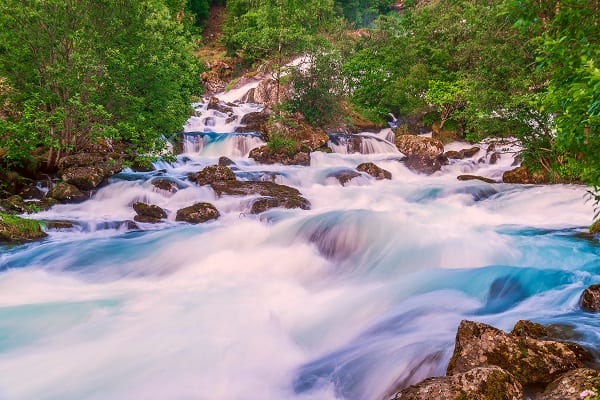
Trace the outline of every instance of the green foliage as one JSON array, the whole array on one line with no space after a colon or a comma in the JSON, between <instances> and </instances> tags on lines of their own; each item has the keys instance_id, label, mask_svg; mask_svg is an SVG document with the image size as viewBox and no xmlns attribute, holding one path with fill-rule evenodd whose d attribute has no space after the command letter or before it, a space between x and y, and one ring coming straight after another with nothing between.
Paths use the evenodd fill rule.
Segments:
<instances>
[{"instance_id":1,"label":"green foliage","mask_svg":"<svg viewBox=\"0 0 600 400\"><path fill-rule=\"evenodd\" d=\"M25 3L15 0L5 0L0 6L0 73L12 90L5 96L17 111L0 119L0 148L6 149L5 161L16 163L40 147L49 148L48 164L53 165L67 152L84 148L99 137L123 140L132 144L136 152L152 151L159 142L160 134L178 130L189 114L189 99L197 84L198 64L192 53L192 41L184 23L160 0L136 2L77 0L38 0Z\"/></svg>"},{"instance_id":2,"label":"green foliage","mask_svg":"<svg viewBox=\"0 0 600 400\"><path fill-rule=\"evenodd\" d=\"M276 153L280 152L284 150L289 154L287 155L293 155L297 150L299 146L298 142L288 138L281 134L276 133L271 135L270 139L267 143L268 148L273 152Z\"/></svg>"},{"instance_id":3,"label":"green foliage","mask_svg":"<svg viewBox=\"0 0 600 400\"><path fill-rule=\"evenodd\" d=\"M247 60L251 61L275 55L279 57L300 52L323 40L319 34L327 30L333 22L333 0L231 0L226 3L230 13L223 29L223 42L230 55L238 55Z\"/></svg>"},{"instance_id":4,"label":"green foliage","mask_svg":"<svg viewBox=\"0 0 600 400\"><path fill-rule=\"evenodd\" d=\"M46 235L41 229L40 223L35 220L21 218L11 214L0 213L0 242L20 242L29 240L42 238L46 236Z\"/></svg>"},{"instance_id":5,"label":"green foliage","mask_svg":"<svg viewBox=\"0 0 600 400\"><path fill-rule=\"evenodd\" d=\"M517 97L534 85L530 67L533 60L523 34L510 29L512 22L502 11L501 1L460 1L441 0L407 10L400 16L380 18L371 34L358 43L356 53L349 58L343 67L350 85L352 101L370 108L383 117L390 112L404 116L421 115L434 110L440 112L441 122L450 118L461 124L470 135L505 134L528 130L527 120L522 118L528 105Z\"/></svg>"},{"instance_id":6,"label":"green foliage","mask_svg":"<svg viewBox=\"0 0 600 400\"><path fill-rule=\"evenodd\" d=\"M380 15L389 12L394 1L392 0L335 0L334 7L337 15L343 17L351 24L356 27L368 26Z\"/></svg>"},{"instance_id":7,"label":"green foliage","mask_svg":"<svg viewBox=\"0 0 600 400\"><path fill-rule=\"evenodd\" d=\"M553 131L552 140L548 144L554 154L554 162L557 172L562 175L573 175L574 171L595 190L595 201L600 200L600 131L600 32L600 2L585 0L555 0L543 2L529 0L525 1L507 0L507 12L517 21L515 25L528 34L531 42L536 46L537 70L548 79L535 105L539 112L550 116L548 125Z\"/></svg>"},{"instance_id":8,"label":"green foliage","mask_svg":"<svg viewBox=\"0 0 600 400\"><path fill-rule=\"evenodd\" d=\"M341 59L338 52L321 49L311 53L307 57L307 66L293 69L291 73L291 81L292 93L287 105L289 111L302 113L308 123L314 126L323 126L329 123L341 112L342 84L340 75L341 69Z\"/></svg>"}]
</instances>

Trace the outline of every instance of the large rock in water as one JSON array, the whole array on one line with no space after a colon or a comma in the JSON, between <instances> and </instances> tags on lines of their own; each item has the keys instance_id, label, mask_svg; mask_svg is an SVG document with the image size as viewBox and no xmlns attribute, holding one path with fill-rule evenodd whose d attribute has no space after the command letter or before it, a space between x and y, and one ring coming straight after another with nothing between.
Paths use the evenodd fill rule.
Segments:
<instances>
[{"instance_id":1,"label":"large rock in water","mask_svg":"<svg viewBox=\"0 0 600 400\"><path fill-rule=\"evenodd\" d=\"M593 312L600 312L600 284L596 284L590 286L584 290L581 299L581 308L586 311Z\"/></svg>"},{"instance_id":2,"label":"large rock in water","mask_svg":"<svg viewBox=\"0 0 600 400\"><path fill-rule=\"evenodd\" d=\"M60 182L50 189L46 195L47 198L51 198L63 203L78 203L89 199L89 193L84 193L75 186L65 182Z\"/></svg>"},{"instance_id":3,"label":"large rock in water","mask_svg":"<svg viewBox=\"0 0 600 400\"><path fill-rule=\"evenodd\" d=\"M161 208L159 206L147 204L142 202L133 202L133 208L137 214L134 218L135 221L145 223L156 223L163 219L167 218L166 212Z\"/></svg>"},{"instance_id":4,"label":"large rock in water","mask_svg":"<svg viewBox=\"0 0 600 400\"><path fill-rule=\"evenodd\" d=\"M600 372L592 369L584 368L580 368L566 373L548 385L543 393L540 393L534 396L534 400L576 400L595 399L595 393L600 393Z\"/></svg>"},{"instance_id":5,"label":"large rock in water","mask_svg":"<svg viewBox=\"0 0 600 400\"><path fill-rule=\"evenodd\" d=\"M582 367L582 361L588 357L581 348L573 344L546 340L541 340L509 334L486 324L463 320L458 328L454 352L447 369L447 375L454 375L466 372L474 368L492 366L497 366L511 373L522 385L535 384L548 384L562 374L570 370Z\"/></svg>"},{"instance_id":6,"label":"large rock in water","mask_svg":"<svg viewBox=\"0 0 600 400\"><path fill-rule=\"evenodd\" d=\"M523 392L521 384L508 372L498 367L480 367L451 376L430 378L397 393L390 399L395 400L460 400L464 399L483 400L523 400Z\"/></svg>"},{"instance_id":7,"label":"large rock in water","mask_svg":"<svg viewBox=\"0 0 600 400\"><path fill-rule=\"evenodd\" d=\"M444 148L443 144L440 140L416 135L403 134L396 137L396 146L400 152L406 156L405 165L410 169L414 171L429 174L433 173L441 169L443 158Z\"/></svg>"},{"instance_id":8,"label":"large rock in water","mask_svg":"<svg viewBox=\"0 0 600 400\"><path fill-rule=\"evenodd\" d=\"M210 220L217 219L220 215L217 209L213 205L209 203L201 202L185 208L178 210L176 216L176 221L182 221L190 223L202 223Z\"/></svg>"},{"instance_id":9,"label":"large rock in water","mask_svg":"<svg viewBox=\"0 0 600 400\"><path fill-rule=\"evenodd\" d=\"M546 179L543 173L539 172L531 173L525 166L521 166L512 170L506 171L503 174L502 179L504 183L527 184L539 184L544 183Z\"/></svg>"},{"instance_id":10,"label":"large rock in water","mask_svg":"<svg viewBox=\"0 0 600 400\"><path fill-rule=\"evenodd\" d=\"M252 132L265 133L267 129L266 127L266 123L270 116L267 111L264 110L259 112L252 112L245 114L242 118L241 123L242 125L236 128L236 132Z\"/></svg>"},{"instance_id":11,"label":"large rock in water","mask_svg":"<svg viewBox=\"0 0 600 400\"><path fill-rule=\"evenodd\" d=\"M388 179L392 179L392 173L382 168L371 162L366 162L368 163L363 163L358 165L356 169L359 171L364 172L370 175L378 180Z\"/></svg>"},{"instance_id":12,"label":"large rock in water","mask_svg":"<svg viewBox=\"0 0 600 400\"><path fill-rule=\"evenodd\" d=\"M220 165L212 165L206 167L202 170L196 173L189 174L187 178L194 182L199 186L210 184L213 182L222 181L235 181L236 177L233 171L229 167Z\"/></svg>"},{"instance_id":13,"label":"large rock in water","mask_svg":"<svg viewBox=\"0 0 600 400\"><path fill-rule=\"evenodd\" d=\"M256 214L273 207L309 209L310 205L309 201L303 197L297 189L267 181L221 181L219 182L214 182L210 185L218 196L227 195L250 195L257 194L263 196L254 201L250 211L251 213Z\"/></svg>"},{"instance_id":14,"label":"large rock in water","mask_svg":"<svg viewBox=\"0 0 600 400\"><path fill-rule=\"evenodd\" d=\"M47 236L47 234L41 230L40 223L34 220L25 219L12 215L0 214L0 243L6 242L11 243L19 243L41 239Z\"/></svg>"},{"instance_id":15,"label":"large rock in water","mask_svg":"<svg viewBox=\"0 0 600 400\"><path fill-rule=\"evenodd\" d=\"M75 186L83 191L88 191L94 189L107 181L107 178L120 171L122 167L122 161L119 155L115 153L79 153L63 157L59 162L60 171L59 174L65 182Z\"/></svg>"},{"instance_id":16,"label":"large rock in water","mask_svg":"<svg viewBox=\"0 0 600 400\"><path fill-rule=\"evenodd\" d=\"M294 151L290 152L283 148L277 151L272 150L270 147L265 145L251 150L248 158L252 158L258 162L264 164L273 164L278 163L284 165L297 165L310 166L310 155L309 151Z\"/></svg>"},{"instance_id":17,"label":"large rock in water","mask_svg":"<svg viewBox=\"0 0 600 400\"><path fill-rule=\"evenodd\" d=\"M337 179L339 183L343 186L344 186L353 179L362 175L358 172L354 170L350 169L344 169L338 171L332 172L327 175L328 178L333 178Z\"/></svg>"}]
</instances>

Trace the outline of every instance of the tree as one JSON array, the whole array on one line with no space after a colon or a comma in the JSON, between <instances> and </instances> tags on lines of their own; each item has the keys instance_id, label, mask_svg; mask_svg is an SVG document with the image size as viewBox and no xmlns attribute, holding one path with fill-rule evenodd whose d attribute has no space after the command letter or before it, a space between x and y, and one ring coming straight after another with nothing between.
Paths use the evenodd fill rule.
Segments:
<instances>
[{"instance_id":1,"label":"tree","mask_svg":"<svg viewBox=\"0 0 600 400\"><path fill-rule=\"evenodd\" d=\"M5 161L18 162L39 147L48 149L47 164L52 168L65 153L82 149L101 138L123 140L131 144L134 152L143 152L155 148L162 134L178 131L189 114L190 96L197 86L198 65L192 54L191 41L183 24L161 0L137 2L78 0L5 0L0 6L0 75L11 89L5 97L15 111L0 120L0 147L6 150Z\"/></svg>"}]
</instances>

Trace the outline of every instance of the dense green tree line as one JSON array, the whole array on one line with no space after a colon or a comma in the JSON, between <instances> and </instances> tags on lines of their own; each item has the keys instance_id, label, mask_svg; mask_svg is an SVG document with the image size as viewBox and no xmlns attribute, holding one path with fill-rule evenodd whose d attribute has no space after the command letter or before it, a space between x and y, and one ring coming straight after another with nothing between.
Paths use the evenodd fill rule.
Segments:
<instances>
[{"instance_id":1,"label":"dense green tree line","mask_svg":"<svg viewBox=\"0 0 600 400\"><path fill-rule=\"evenodd\" d=\"M114 0L4 0L0 6L0 76L2 80L2 117L0 121L0 145L5 163L18 163L43 149L47 149L47 164L53 167L65 153L79 150L101 139L114 139L131 143L133 151L141 153L155 149L161 135L179 130L189 114L190 95L198 89L198 64L192 53L192 43L184 10L160 0L150 0L142 2L125 2Z\"/></svg>"}]
</instances>

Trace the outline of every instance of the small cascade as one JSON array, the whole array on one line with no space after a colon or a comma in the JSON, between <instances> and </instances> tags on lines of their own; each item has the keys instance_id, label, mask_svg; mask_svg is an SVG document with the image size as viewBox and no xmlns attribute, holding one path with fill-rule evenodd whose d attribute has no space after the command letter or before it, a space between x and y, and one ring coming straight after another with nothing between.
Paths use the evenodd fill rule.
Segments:
<instances>
[{"instance_id":1,"label":"small cascade","mask_svg":"<svg viewBox=\"0 0 600 400\"><path fill-rule=\"evenodd\" d=\"M227 133L235 132L236 128L240 127L243 116L251 112L258 112L262 110L263 106L258 104L223 101L214 97L193 104L196 113L188 120L184 126L184 132L204 132Z\"/></svg>"},{"instance_id":2,"label":"small cascade","mask_svg":"<svg viewBox=\"0 0 600 400\"><path fill-rule=\"evenodd\" d=\"M259 135L255 133L226 133L204 132L186 132L182 134L183 136L183 153L190 154L195 154L205 156L224 156L237 158L242 157L247 157L252 149L262 146L265 143Z\"/></svg>"},{"instance_id":3,"label":"small cascade","mask_svg":"<svg viewBox=\"0 0 600 400\"><path fill-rule=\"evenodd\" d=\"M336 133L328 134L329 138L328 146L336 153L345 154L359 153L364 154L393 153L399 153L396 147L391 141L387 140L391 138L389 133L384 131L389 131L393 137L393 132L388 129L383 131L385 136L383 138L377 134L364 133L358 134L344 134Z\"/></svg>"}]
</instances>

